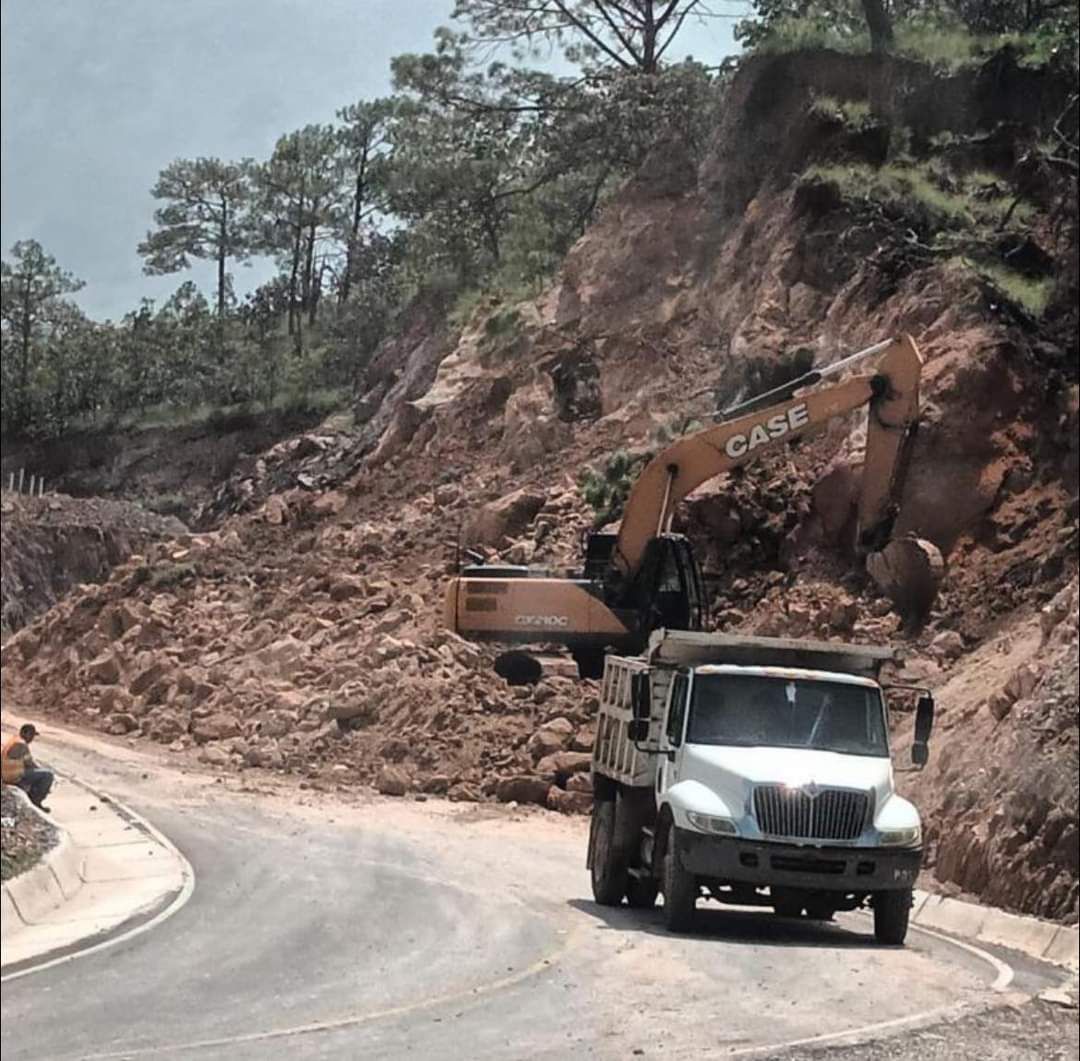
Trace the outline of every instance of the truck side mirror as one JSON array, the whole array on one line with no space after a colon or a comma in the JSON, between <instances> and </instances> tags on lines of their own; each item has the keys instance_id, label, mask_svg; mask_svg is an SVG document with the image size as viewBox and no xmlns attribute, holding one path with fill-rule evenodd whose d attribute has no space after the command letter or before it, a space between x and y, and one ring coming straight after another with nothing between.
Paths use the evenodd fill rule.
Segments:
<instances>
[{"instance_id":1,"label":"truck side mirror","mask_svg":"<svg viewBox=\"0 0 1080 1061\"><path fill-rule=\"evenodd\" d=\"M928 693L924 693L919 696L916 706L913 739L916 744L926 744L929 740L933 727L935 704L932 695Z\"/></svg>"},{"instance_id":2,"label":"truck side mirror","mask_svg":"<svg viewBox=\"0 0 1080 1061\"><path fill-rule=\"evenodd\" d=\"M648 672L639 672L631 675L631 683L630 694L632 714L635 721L644 721L647 729L651 713L651 690Z\"/></svg>"},{"instance_id":3,"label":"truck side mirror","mask_svg":"<svg viewBox=\"0 0 1080 1061\"><path fill-rule=\"evenodd\" d=\"M928 743L933 727L935 704L932 695L928 693L922 693L918 698L916 705L913 739L911 750L912 763L917 767L921 768L925 766L929 759L929 752Z\"/></svg>"},{"instance_id":4,"label":"truck side mirror","mask_svg":"<svg viewBox=\"0 0 1080 1061\"><path fill-rule=\"evenodd\" d=\"M628 723L628 737L630 741L636 744L646 741L649 735L649 721L646 719L636 719Z\"/></svg>"}]
</instances>

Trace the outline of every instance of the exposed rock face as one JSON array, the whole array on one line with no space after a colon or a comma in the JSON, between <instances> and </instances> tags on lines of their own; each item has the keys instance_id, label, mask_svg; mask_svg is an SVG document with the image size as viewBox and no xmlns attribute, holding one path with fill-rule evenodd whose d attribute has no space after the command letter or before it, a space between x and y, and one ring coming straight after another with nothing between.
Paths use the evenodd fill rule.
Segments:
<instances>
[{"instance_id":1,"label":"exposed rock face","mask_svg":"<svg viewBox=\"0 0 1080 1061\"><path fill-rule=\"evenodd\" d=\"M2 632L4 637L24 624L78 584L102 581L114 566L153 542L186 535L188 529L176 518L157 516L129 502L83 499L51 494L37 499L4 493L2 529Z\"/></svg>"}]
</instances>

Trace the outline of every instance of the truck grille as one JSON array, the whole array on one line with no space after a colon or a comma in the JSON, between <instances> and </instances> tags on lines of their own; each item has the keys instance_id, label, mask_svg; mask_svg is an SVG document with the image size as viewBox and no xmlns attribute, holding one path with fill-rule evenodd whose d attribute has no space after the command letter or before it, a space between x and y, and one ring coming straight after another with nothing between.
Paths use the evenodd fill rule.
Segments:
<instances>
[{"instance_id":1,"label":"truck grille","mask_svg":"<svg viewBox=\"0 0 1080 1061\"><path fill-rule=\"evenodd\" d=\"M848 841L856 839L862 831L867 818L870 796L865 792L836 789L824 789L811 796L806 790L778 785L768 785L755 788L753 799L755 816L762 834L777 837L802 839Z\"/></svg>"}]
</instances>

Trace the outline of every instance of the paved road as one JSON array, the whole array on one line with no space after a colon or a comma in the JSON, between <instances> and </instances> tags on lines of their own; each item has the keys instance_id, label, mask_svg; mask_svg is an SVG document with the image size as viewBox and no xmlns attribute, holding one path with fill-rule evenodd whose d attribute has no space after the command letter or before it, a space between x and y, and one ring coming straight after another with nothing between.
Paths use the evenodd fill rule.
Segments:
<instances>
[{"instance_id":1,"label":"paved road","mask_svg":"<svg viewBox=\"0 0 1080 1061\"><path fill-rule=\"evenodd\" d=\"M588 901L583 822L441 804L373 803L247 792L172 772L131 752L106 764L86 741L53 759L128 801L169 835L195 866L197 885L190 903L153 931L114 948L7 983L2 991L0 1038L5 1061L81 1058L549 1058L716 1057L991 1002L994 970L970 953L916 932L903 950L877 948L858 914L826 927L781 920L765 913L705 912L702 934L687 938L665 934L657 914L601 910Z\"/></svg>"}]
</instances>

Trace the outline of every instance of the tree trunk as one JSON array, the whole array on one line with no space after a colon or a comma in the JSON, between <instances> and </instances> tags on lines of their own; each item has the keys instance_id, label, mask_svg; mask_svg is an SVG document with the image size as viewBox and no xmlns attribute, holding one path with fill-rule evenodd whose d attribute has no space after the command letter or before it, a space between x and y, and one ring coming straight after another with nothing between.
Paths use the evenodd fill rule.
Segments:
<instances>
[{"instance_id":1,"label":"tree trunk","mask_svg":"<svg viewBox=\"0 0 1080 1061\"><path fill-rule=\"evenodd\" d=\"M302 294L303 309L309 313L310 323L314 324L314 319L310 316L313 304L314 260L314 254L316 238L316 222L313 220L308 230L306 241Z\"/></svg>"},{"instance_id":2,"label":"tree trunk","mask_svg":"<svg viewBox=\"0 0 1080 1061\"><path fill-rule=\"evenodd\" d=\"M643 42L641 68L644 74L655 74L657 69L657 31L654 21L652 4L646 4L644 13L646 21L643 32Z\"/></svg>"},{"instance_id":3,"label":"tree trunk","mask_svg":"<svg viewBox=\"0 0 1080 1061\"><path fill-rule=\"evenodd\" d=\"M223 355L225 348L225 313L226 291L226 268L228 217L226 201L222 197L217 262L217 319L216 324L218 351L219 355Z\"/></svg>"},{"instance_id":4,"label":"tree trunk","mask_svg":"<svg viewBox=\"0 0 1080 1061\"><path fill-rule=\"evenodd\" d=\"M289 285L288 334L293 335L295 330L297 310L297 298L302 245L302 228L298 220L294 227L294 235Z\"/></svg>"},{"instance_id":5,"label":"tree trunk","mask_svg":"<svg viewBox=\"0 0 1080 1061\"><path fill-rule=\"evenodd\" d=\"M353 213L349 237L344 277L342 283L340 299L342 303L347 302L351 290L355 265L355 259L366 189L366 175L367 153L366 147L361 155L357 175Z\"/></svg>"},{"instance_id":6,"label":"tree trunk","mask_svg":"<svg viewBox=\"0 0 1080 1061\"><path fill-rule=\"evenodd\" d=\"M891 19L885 8L883 0L861 0L863 10L867 23L870 35L872 52L876 54L883 54L892 50L894 39Z\"/></svg>"},{"instance_id":7,"label":"tree trunk","mask_svg":"<svg viewBox=\"0 0 1080 1061\"><path fill-rule=\"evenodd\" d=\"M16 423L20 430L26 426L29 421L29 379L30 347L33 321L32 316L31 279L28 273L26 280L20 326L20 360L19 393Z\"/></svg>"},{"instance_id":8,"label":"tree trunk","mask_svg":"<svg viewBox=\"0 0 1080 1061\"><path fill-rule=\"evenodd\" d=\"M217 314L219 321L224 321L225 309L226 268L228 219L227 204L222 198L221 207L221 215L218 238L217 273Z\"/></svg>"}]
</instances>

